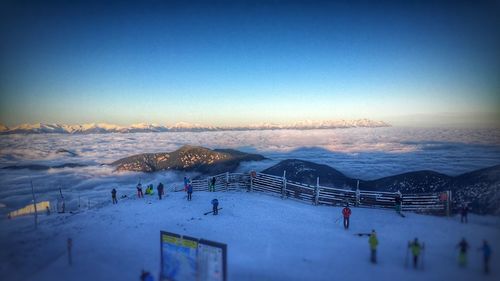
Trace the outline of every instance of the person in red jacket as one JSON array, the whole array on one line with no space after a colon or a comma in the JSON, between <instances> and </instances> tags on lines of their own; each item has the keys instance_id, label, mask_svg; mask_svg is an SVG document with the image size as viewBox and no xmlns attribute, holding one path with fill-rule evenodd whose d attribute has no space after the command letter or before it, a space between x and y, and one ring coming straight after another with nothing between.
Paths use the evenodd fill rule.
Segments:
<instances>
[{"instance_id":1,"label":"person in red jacket","mask_svg":"<svg viewBox=\"0 0 500 281\"><path fill-rule=\"evenodd\" d=\"M349 208L349 204L347 203L345 208L342 211L343 216L344 220L343 221L345 230L349 228L349 218L351 214L351 209Z\"/></svg>"}]
</instances>

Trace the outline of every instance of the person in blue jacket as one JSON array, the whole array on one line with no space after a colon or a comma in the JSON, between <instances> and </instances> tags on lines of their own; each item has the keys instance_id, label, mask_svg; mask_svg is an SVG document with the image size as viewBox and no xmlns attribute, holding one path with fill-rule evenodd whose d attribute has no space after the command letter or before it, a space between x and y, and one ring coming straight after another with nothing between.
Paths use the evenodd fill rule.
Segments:
<instances>
[{"instance_id":1,"label":"person in blue jacket","mask_svg":"<svg viewBox=\"0 0 500 281\"><path fill-rule=\"evenodd\" d=\"M213 215L218 215L218 205L219 203L217 199L213 199L211 202L213 207Z\"/></svg>"},{"instance_id":2,"label":"person in blue jacket","mask_svg":"<svg viewBox=\"0 0 500 281\"><path fill-rule=\"evenodd\" d=\"M489 265L491 254L491 248L489 244L486 240L483 240L483 245L478 249L482 252L483 256L484 269L484 273L487 274L490 272Z\"/></svg>"}]
</instances>

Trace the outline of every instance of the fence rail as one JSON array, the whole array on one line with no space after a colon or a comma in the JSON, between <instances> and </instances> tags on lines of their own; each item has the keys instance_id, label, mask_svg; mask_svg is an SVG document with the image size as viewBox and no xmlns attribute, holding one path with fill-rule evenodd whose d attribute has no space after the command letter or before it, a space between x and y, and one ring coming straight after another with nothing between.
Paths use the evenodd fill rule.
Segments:
<instances>
[{"instance_id":1,"label":"fence rail","mask_svg":"<svg viewBox=\"0 0 500 281\"><path fill-rule=\"evenodd\" d=\"M439 193L407 194L402 194L398 192L391 192L341 189L332 187L321 186L318 177L316 185L312 185L288 180L285 172L283 176L278 176L255 172L249 174L241 173L226 173L220 174L203 179L193 180L192 184L194 191L208 191L211 178L216 177L215 191L223 191L244 189L248 191L260 192L285 198L297 200L317 205L329 205L336 206L348 203L355 206L370 208L394 208L396 197L401 195L402 203L402 210L406 211L449 215L451 208L451 192L447 191Z\"/></svg>"},{"instance_id":2,"label":"fence rail","mask_svg":"<svg viewBox=\"0 0 500 281\"><path fill-rule=\"evenodd\" d=\"M201 179L192 180L193 191L208 191L212 178L215 178L215 191L245 190L251 192L259 192L280 197L318 205L342 206L348 203L357 207L374 208L394 208L396 196L401 196L402 202L402 211L447 215L451 214L453 201L451 191L432 193L404 194L397 192L391 192L341 189L332 187L321 186L319 177L315 185L287 180L285 172L282 176L278 176L255 172L249 173L224 173ZM59 191L61 197L56 200L50 200L48 207L50 212L64 212L77 213L82 210L89 209L111 204L111 200L101 200L85 196L73 192L64 194L69 196L67 203L62 196L60 189L51 192ZM123 194L119 200L134 198L134 192L130 190L129 194ZM17 214L15 210L9 217L13 217ZM43 212L47 209L40 208L39 212ZM28 214L32 211L22 211ZM31 203L28 208L32 207Z\"/></svg>"}]
</instances>

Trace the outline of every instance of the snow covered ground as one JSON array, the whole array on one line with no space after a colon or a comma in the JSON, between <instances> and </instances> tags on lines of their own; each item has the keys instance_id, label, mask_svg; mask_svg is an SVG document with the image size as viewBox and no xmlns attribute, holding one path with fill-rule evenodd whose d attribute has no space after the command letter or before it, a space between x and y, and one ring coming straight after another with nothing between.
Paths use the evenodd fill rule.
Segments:
<instances>
[{"instance_id":1,"label":"snow covered ground","mask_svg":"<svg viewBox=\"0 0 500 281\"><path fill-rule=\"evenodd\" d=\"M498 280L500 265L499 253L500 219L495 217L470 216L470 224L460 224L457 218L428 216L409 213L405 219L400 217L390 210L354 208L349 231L344 230L340 221L334 222L341 214L340 208L324 206L315 206L258 193L233 191L215 193L199 192L193 194L193 202L186 201L182 192L170 192L165 200L159 201L155 196L136 200L134 196L119 201L117 205L107 204L74 214L41 216L38 230L33 230L33 216L10 220L0 218L1 280L138 280L141 269L150 270L157 279L160 263L159 239L161 230L222 242L228 244L228 274L231 281L260 280L408 280ZM404 267L407 240L417 237L427 245L424 254L424 271ZM493 247L492 272L491 276L484 276L481 271L481 256L477 250L483 238L489 240ZM380 243L377 266L369 263L368 237L358 237L355 233L372 231L377 230ZM462 269L457 266L457 252L456 245L463 236L471 243L468 267ZM219 198L221 210L219 216L203 215L206 211L211 211L210 200L215 197ZM73 239L73 266L67 266L66 241L69 237ZM129 192L119 189L119 195Z\"/></svg>"}]
</instances>

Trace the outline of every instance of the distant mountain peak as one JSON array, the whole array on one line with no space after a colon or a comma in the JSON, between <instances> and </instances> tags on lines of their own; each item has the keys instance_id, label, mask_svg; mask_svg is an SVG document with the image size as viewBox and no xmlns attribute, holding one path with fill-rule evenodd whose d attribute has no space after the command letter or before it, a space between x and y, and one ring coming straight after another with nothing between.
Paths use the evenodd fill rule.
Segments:
<instances>
[{"instance_id":1,"label":"distant mountain peak","mask_svg":"<svg viewBox=\"0 0 500 281\"><path fill-rule=\"evenodd\" d=\"M240 151L232 150L219 151L197 146L185 145L172 152L147 153L135 155L120 159L110 164L116 166L116 170L121 171L153 172L163 170L193 171L208 174L216 174L235 170L241 161L257 161L266 159L261 155L245 153Z\"/></svg>"},{"instance_id":2,"label":"distant mountain peak","mask_svg":"<svg viewBox=\"0 0 500 281\"><path fill-rule=\"evenodd\" d=\"M297 130L318 129L350 128L369 127L389 127L390 125L382 121L375 121L367 119L358 119L354 120L336 120L316 121L308 120L287 124L263 123L244 126L214 126L183 122L179 122L171 126L165 126L156 124L142 123L138 123L127 126L122 126L106 123L91 123L70 125L60 124L37 123L33 124L22 124L17 126L11 127L0 125L0 133L5 134L31 134L50 133L73 134L110 133L158 132L165 132L169 131L178 132L226 131L251 130L260 130L293 129Z\"/></svg>"}]
</instances>

